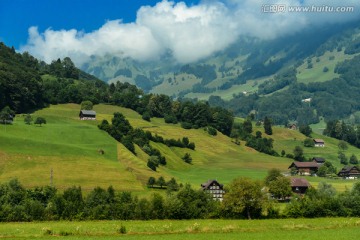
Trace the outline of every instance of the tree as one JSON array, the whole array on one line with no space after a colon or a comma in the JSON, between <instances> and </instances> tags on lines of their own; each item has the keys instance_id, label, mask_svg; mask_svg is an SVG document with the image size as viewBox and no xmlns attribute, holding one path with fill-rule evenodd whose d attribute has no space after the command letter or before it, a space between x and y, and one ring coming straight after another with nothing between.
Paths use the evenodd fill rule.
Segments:
<instances>
[{"instance_id":1,"label":"tree","mask_svg":"<svg viewBox=\"0 0 360 240\"><path fill-rule=\"evenodd\" d=\"M353 153L350 158L350 162L349 160L350 163L355 165L359 164L359 162L357 158Z\"/></svg>"},{"instance_id":2,"label":"tree","mask_svg":"<svg viewBox=\"0 0 360 240\"><path fill-rule=\"evenodd\" d=\"M179 186L175 179L176 178L172 178L166 183L168 191L177 191L179 190Z\"/></svg>"},{"instance_id":3,"label":"tree","mask_svg":"<svg viewBox=\"0 0 360 240\"><path fill-rule=\"evenodd\" d=\"M314 147L315 145L315 144L312 138L306 138L304 141L304 147Z\"/></svg>"},{"instance_id":4,"label":"tree","mask_svg":"<svg viewBox=\"0 0 360 240\"><path fill-rule=\"evenodd\" d=\"M27 114L24 119L24 122L29 125L30 125L33 120L32 116L29 114Z\"/></svg>"},{"instance_id":5,"label":"tree","mask_svg":"<svg viewBox=\"0 0 360 240\"><path fill-rule=\"evenodd\" d=\"M266 205L267 201L266 194L262 191L262 187L259 181L255 181L248 178L237 178L230 183L229 191L224 196L223 205L225 209L231 212L236 215L242 214L246 215L248 219L251 219L253 214L261 212Z\"/></svg>"},{"instance_id":6,"label":"tree","mask_svg":"<svg viewBox=\"0 0 360 240\"><path fill-rule=\"evenodd\" d=\"M159 188L164 188L162 187L166 185L166 183L165 179L161 176L160 176L157 181L157 184L161 187Z\"/></svg>"},{"instance_id":7,"label":"tree","mask_svg":"<svg viewBox=\"0 0 360 240\"><path fill-rule=\"evenodd\" d=\"M294 159L298 161L304 161L305 159L303 155L303 150L300 146L296 146L294 150L293 151L294 155Z\"/></svg>"},{"instance_id":8,"label":"tree","mask_svg":"<svg viewBox=\"0 0 360 240\"><path fill-rule=\"evenodd\" d=\"M156 182L156 179L153 177L149 177L147 185L153 187L153 186Z\"/></svg>"},{"instance_id":9,"label":"tree","mask_svg":"<svg viewBox=\"0 0 360 240\"><path fill-rule=\"evenodd\" d=\"M310 126L308 125L302 125L299 127L299 131L303 134L308 137L310 137L310 136L312 132L312 130Z\"/></svg>"},{"instance_id":10,"label":"tree","mask_svg":"<svg viewBox=\"0 0 360 240\"><path fill-rule=\"evenodd\" d=\"M269 187L269 191L275 198L280 199L284 199L287 197L291 196L292 192L290 181L290 179L285 177L281 175L274 180L270 182Z\"/></svg>"},{"instance_id":11,"label":"tree","mask_svg":"<svg viewBox=\"0 0 360 240\"><path fill-rule=\"evenodd\" d=\"M268 186L269 186L270 183L275 180L279 177L283 176L282 175L279 169L276 169L274 168L269 170L267 175L265 179L265 185Z\"/></svg>"},{"instance_id":12,"label":"tree","mask_svg":"<svg viewBox=\"0 0 360 240\"><path fill-rule=\"evenodd\" d=\"M252 133L253 129L252 128L252 123L250 118L247 118L243 123L243 128L244 132L248 135Z\"/></svg>"},{"instance_id":13,"label":"tree","mask_svg":"<svg viewBox=\"0 0 360 240\"><path fill-rule=\"evenodd\" d=\"M339 159L341 164L346 165L348 164L348 160L344 153L343 152L339 152L338 155L338 159Z\"/></svg>"},{"instance_id":14,"label":"tree","mask_svg":"<svg viewBox=\"0 0 360 240\"><path fill-rule=\"evenodd\" d=\"M37 117L34 123L35 124L39 124L41 127L42 124L46 124L46 119L42 117Z\"/></svg>"},{"instance_id":15,"label":"tree","mask_svg":"<svg viewBox=\"0 0 360 240\"><path fill-rule=\"evenodd\" d=\"M157 156L153 155L155 156L150 156L149 160L148 158L147 166L154 171L156 171L156 170L159 165L159 160L158 156Z\"/></svg>"},{"instance_id":16,"label":"tree","mask_svg":"<svg viewBox=\"0 0 360 240\"><path fill-rule=\"evenodd\" d=\"M92 102L87 100L88 101L85 101L81 102L81 110L92 110L93 108L93 104Z\"/></svg>"},{"instance_id":17,"label":"tree","mask_svg":"<svg viewBox=\"0 0 360 240\"><path fill-rule=\"evenodd\" d=\"M341 140L338 142L338 148L343 151L347 150L348 149L348 145L345 141Z\"/></svg>"},{"instance_id":18,"label":"tree","mask_svg":"<svg viewBox=\"0 0 360 240\"><path fill-rule=\"evenodd\" d=\"M271 120L266 116L264 120L264 130L267 135L272 135L272 131Z\"/></svg>"},{"instance_id":19,"label":"tree","mask_svg":"<svg viewBox=\"0 0 360 240\"><path fill-rule=\"evenodd\" d=\"M192 160L191 155L189 153L185 153L185 154L182 158L185 162L191 164Z\"/></svg>"}]
</instances>

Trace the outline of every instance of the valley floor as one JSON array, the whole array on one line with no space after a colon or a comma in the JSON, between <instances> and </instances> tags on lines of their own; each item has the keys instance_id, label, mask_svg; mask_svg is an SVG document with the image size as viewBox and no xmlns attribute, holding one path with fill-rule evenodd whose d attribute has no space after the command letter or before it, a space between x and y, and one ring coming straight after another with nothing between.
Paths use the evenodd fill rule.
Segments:
<instances>
[{"instance_id":1,"label":"valley floor","mask_svg":"<svg viewBox=\"0 0 360 240\"><path fill-rule=\"evenodd\" d=\"M320 218L318 219L284 219L262 220L182 220L175 221L171 220L139 221L116 221L52 222L14 223L0 223L0 238L13 239L60 239L64 238L69 239L151 239L168 239L172 240L183 239L195 239L200 240L225 239L290 239L294 240L313 239L319 240L324 239L328 240L353 239L358 239L360 236L360 218Z\"/></svg>"}]
</instances>

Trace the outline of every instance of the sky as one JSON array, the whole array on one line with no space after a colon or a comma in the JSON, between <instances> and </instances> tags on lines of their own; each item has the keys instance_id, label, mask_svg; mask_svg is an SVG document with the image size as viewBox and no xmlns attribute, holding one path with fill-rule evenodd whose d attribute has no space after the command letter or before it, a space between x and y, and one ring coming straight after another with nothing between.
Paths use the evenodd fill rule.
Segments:
<instances>
[{"instance_id":1,"label":"sky","mask_svg":"<svg viewBox=\"0 0 360 240\"><path fill-rule=\"evenodd\" d=\"M179 63L189 63L199 60L227 47L244 35L265 39L270 39L300 31L307 27L354 20L359 20L360 12L360 1L356 0L188 0L182 1L156 0L5 0L0 0L0 40L9 46L13 46L20 52L27 51L31 54L49 63L55 59L69 56L79 67L93 56L102 56L110 54L120 57L131 57L140 61L151 61L170 51ZM353 7L353 12L330 12L328 7ZM317 7L314 12L301 11L297 12L291 12L290 7ZM282 10L273 7L285 6Z\"/></svg>"}]
</instances>

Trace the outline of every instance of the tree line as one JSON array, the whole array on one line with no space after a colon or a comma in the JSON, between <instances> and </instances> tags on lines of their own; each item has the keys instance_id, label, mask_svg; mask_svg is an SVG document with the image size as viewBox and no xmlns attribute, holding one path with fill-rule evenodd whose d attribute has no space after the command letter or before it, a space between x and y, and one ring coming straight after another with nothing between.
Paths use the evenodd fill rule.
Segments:
<instances>
[{"instance_id":1,"label":"tree line","mask_svg":"<svg viewBox=\"0 0 360 240\"><path fill-rule=\"evenodd\" d=\"M17 221L45 221L68 220L116 220L182 219L222 218L241 219L317 217L360 217L360 183L356 182L351 189L339 193L329 184L320 181L317 189L310 187L304 195L300 196L291 192L290 179L279 174L278 170L270 170L264 181L254 180L247 178L236 178L226 188L223 202L213 200L207 192L202 190L195 190L188 184L178 185L173 178L167 182L161 176L157 182L154 177L149 178L149 186L153 187L157 184L162 187L169 184L165 195L155 191L150 197L142 198L135 196L130 192L118 192L111 186L105 189L98 186L85 195L80 187L73 186L60 191L56 187L50 186L37 187L26 189L18 180L14 179L0 185L0 221L4 222ZM288 201L282 213L274 204L278 201Z\"/></svg>"}]
</instances>

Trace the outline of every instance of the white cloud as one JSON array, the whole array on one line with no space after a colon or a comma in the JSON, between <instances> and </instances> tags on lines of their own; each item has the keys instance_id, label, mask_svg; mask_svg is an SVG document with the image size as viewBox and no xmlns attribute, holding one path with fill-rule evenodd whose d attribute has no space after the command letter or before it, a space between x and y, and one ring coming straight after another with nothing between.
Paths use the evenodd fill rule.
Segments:
<instances>
[{"instance_id":1,"label":"white cloud","mask_svg":"<svg viewBox=\"0 0 360 240\"><path fill-rule=\"evenodd\" d=\"M111 54L122 57L128 56L141 61L156 59L168 49L172 51L176 60L182 63L192 62L208 56L217 51L225 48L238 39L239 35L248 35L263 38L271 38L301 30L306 26L322 24L333 22L347 21L359 16L360 2L351 0L343 1L313 0L204 0L199 5L189 6L182 2L176 3L164 0L151 7L147 6L141 7L137 13L137 20L133 23L124 23L120 20L107 21L100 29L87 33L78 31L74 29L68 30L54 30L50 28L41 34L36 27L29 28L29 37L27 45L22 47L20 51L26 51L48 62L58 58L69 56L79 65L87 61L91 55L100 55ZM283 4L287 7L292 6L354 6L355 13L304 12L289 12L287 8L283 13L266 13L262 10L269 4Z\"/></svg>"}]
</instances>

